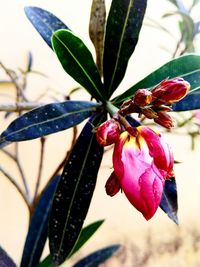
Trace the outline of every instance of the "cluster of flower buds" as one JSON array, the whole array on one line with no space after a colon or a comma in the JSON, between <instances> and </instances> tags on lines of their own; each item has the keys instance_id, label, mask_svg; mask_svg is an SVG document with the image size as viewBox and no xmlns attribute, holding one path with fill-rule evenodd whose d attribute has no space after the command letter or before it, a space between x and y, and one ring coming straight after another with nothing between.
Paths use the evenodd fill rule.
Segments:
<instances>
[{"instance_id":1,"label":"cluster of flower buds","mask_svg":"<svg viewBox=\"0 0 200 267\"><path fill-rule=\"evenodd\" d=\"M113 161L113 166L114 170L108 179L105 186L107 195L113 196L118 193L121 189L125 194L128 199L133 206L142 213L144 217L148 220L154 215L160 203L162 196L165 180L174 176L173 171L173 167L174 161L173 154L169 146L161 135L150 128L145 126L132 127L124 117L131 113L137 113L142 114L167 128L171 128L173 125L171 117L167 112L171 110L169 105L183 98L187 93L190 87L189 83L180 78L172 79L166 79L150 91L146 89L141 89L136 92L133 98L125 102L119 111L109 120L100 125L96 131L96 138L100 145L105 146L114 144Z\"/></svg>"},{"instance_id":2,"label":"cluster of flower buds","mask_svg":"<svg viewBox=\"0 0 200 267\"><path fill-rule=\"evenodd\" d=\"M141 89L137 90L133 98L124 102L120 109L120 113L124 116L131 113L137 113L142 114L149 119L153 119L157 123L164 127L169 129L169 128L173 127L173 121L171 117L167 112L171 110L170 105L180 100L185 97L188 92L190 88L190 84L182 78L175 78L173 79L166 79L164 80L151 90L145 89Z\"/></svg>"}]
</instances>

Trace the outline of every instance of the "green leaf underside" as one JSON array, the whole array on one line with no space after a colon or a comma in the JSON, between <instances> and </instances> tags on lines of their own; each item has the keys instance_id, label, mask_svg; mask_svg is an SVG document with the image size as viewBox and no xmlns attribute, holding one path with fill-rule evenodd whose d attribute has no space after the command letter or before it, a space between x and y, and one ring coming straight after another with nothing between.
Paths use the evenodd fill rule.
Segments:
<instances>
[{"instance_id":1,"label":"green leaf underside","mask_svg":"<svg viewBox=\"0 0 200 267\"><path fill-rule=\"evenodd\" d=\"M68 257L69 258L79 250L92 236L98 229L102 224L104 221L105 220L100 220L90 224L82 229L79 237L78 240L75 245L72 251ZM49 254L38 266L39 267L50 267L52 266L52 262L51 257Z\"/></svg>"},{"instance_id":2,"label":"green leaf underside","mask_svg":"<svg viewBox=\"0 0 200 267\"><path fill-rule=\"evenodd\" d=\"M56 16L49 12L43 9L38 7L29 6L24 8L25 12L26 15L32 24L44 40L52 49L51 39L52 35L56 30L61 29L68 29L68 27L59 19Z\"/></svg>"},{"instance_id":3,"label":"green leaf underside","mask_svg":"<svg viewBox=\"0 0 200 267\"><path fill-rule=\"evenodd\" d=\"M30 224L23 251L22 259L21 262L20 267L34 267L38 264L44 248L45 243L47 238L48 226L49 213L52 202L54 192L57 184L60 177L56 176L51 182L43 193L41 197L33 214Z\"/></svg>"},{"instance_id":4,"label":"green leaf underside","mask_svg":"<svg viewBox=\"0 0 200 267\"><path fill-rule=\"evenodd\" d=\"M49 240L50 250L54 264L57 265L62 264L72 250L78 238L88 210L95 186L97 174L99 169L103 153L103 148L99 146L96 140L95 133L92 132L92 128L91 121L89 121L84 128L74 147L69 159L64 168L63 173L55 194L50 218L49 233Z\"/></svg>"},{"instance_id":5,"label":"green leaf underside","mask_svg":"<svg viewBox=\"0 0 200 267\"><path fill-rule=\"evenodd\" d=\"M105 39L103 61L104 80L106 92L109 98L122 80L124 76L127 67L128 61L134 50L138 40L139 34L141 28L144 15L146 8L146 0L113 0L112 3L107 22Z\"/></svg>"},{"instance_id":6,"label":"green leaf underside","mask_svg":"<svg viewBox=\"0 0 200 267\"><path fill-rule=\"evenodd\" d=\"M194 90L198 90L200 87L200 55L191 54L189 55L182 56L167 63L162 66L155 71L150 74L142 80L127 90L127 91L113 99L113 103L118 106L122 104L123 102L124 101L132 97L133 97L134 93L139 89L146 88L150 88L155 86L159 83L164 79L169 78L182 77L189 82L190 82L191 88L191 92Z\"/></svg>"},{"instance_id":7,"label":"green leaf underside","mask_svg":"<svg viewBox=\"0 0 200 267\"><path fill-rule=\"evenodd\" d=\"M84 258L82 259L74 265L71 267L99 267L101 263L103 263L112 256L118 249L119 251L120 245L113 245L96 251L90 254Z\"/></svg>"},{"instance_id":8,"label":"green leaf underside","mask_svg":"<svg viewBox=\"0 0 200 267\"><path fill-rule=\"evenodd\" d=\"M160 207L168 216L171 219L177 224L178 224L177 209L178 211L177 194L177 190L175 178L174 177L167 180L166 179L165 184L161 201L160 206Z\"/></svg>"},{"instance_id":9,"label":"green leaf underside","mask_svg":"<svg viewBox=\"0 0 200 267\"><path fill-rule=\"evenodd\" d=\"M100 75L90 52L83 42L76 36L71 32L67 30L59 30L52 35L52 41L53 47L56 53L58 58L64 69L69 75L81 85L94 97L98 100L104 102L104 95L103 91L104 91L103 85L101 81Z\"/></svg>"},{"instance_id":10,"label":"green leaf underside","mask_svg":"<svg viewBox=\"0 0 200 267\"><path fill-rule=\"evenodd\" d=\"M35 109L31 111L26 113L15 120L11 123L5 131L1 134L0 139L0 147L2 147L10 142L17 141L21 141L33 139L50 134L67 129L76 125L81 122L88 117L99 107L98 103L87 101L64 101L66 102L48 104L44 106Z\"/></svg>"}]
</instances>

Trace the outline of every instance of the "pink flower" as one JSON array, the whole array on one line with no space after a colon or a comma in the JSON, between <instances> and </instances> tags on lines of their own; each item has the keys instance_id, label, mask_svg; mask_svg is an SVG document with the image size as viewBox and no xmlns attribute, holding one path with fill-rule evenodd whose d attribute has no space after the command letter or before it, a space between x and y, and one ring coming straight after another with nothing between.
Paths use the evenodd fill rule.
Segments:
<instances>
[{"instance_id":1,"label":"pink flower","mask_svg":"<svg viewBox=\"0 0 200 267\"><path fill-rule=\"evenodd\" d=\"M116 142L118 140L120 132L120 127L121 129L119 122L112 118L113 119L108 120L100 125L97 129L96 134L96 138L99 144L103 146L107 146L112 144Z\"/></svg>"},{"instance_id":2,"label":"pink flower","mask_svg":"<svg viewBox=\"0 0 200 267\"><path fill-rule=\"evenodd\" d=\"M144 217L148 220L154 215L160 203L162 195L164 183L167 177L172 175L173 163L173 155L168 145L160 134L145 126L141 126L137 128L139 134L135 137L131 135L126 131L121 134L115 145L113 156L113 160L114 172L120 183L120 185L126 196L132 205L142 213Z\"/></svg>"}]
</instances>

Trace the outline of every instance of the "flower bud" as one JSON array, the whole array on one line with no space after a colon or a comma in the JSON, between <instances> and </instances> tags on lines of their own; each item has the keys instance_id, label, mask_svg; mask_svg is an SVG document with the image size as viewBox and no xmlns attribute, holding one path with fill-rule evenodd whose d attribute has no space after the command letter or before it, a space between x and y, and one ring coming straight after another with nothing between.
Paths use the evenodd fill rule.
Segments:
<instances>
[{"instance_id":1,"label":"flower bud","mask_svg":"<svg viewBox=\"0 0 200 267\"><path fill-rule=\"evenodd\" d=\"M138 90L137 90L134 96L133 100L135 105L140 106L138 107L143 107L150 104L152 100L152 94L149 90L145 89L140 89Z\"/></svg>"},{"instance_id":2,"label":"flower bud","mask_svg":"<svg viewBox=\"0 0 200 267\"><path fill-rule=\"evenodd\" d=\"M117 194L121 188L120 183L115 173L113 171L112 173L108 179L105 186L106 191L107 195L111 196L111 197Z\"/></svg>"},{"instance_id":3,"label":"flower bud","mask_svg":"<svg viewBox=\"0 0 200 267\"><path fill-rule=\"evenodd\" d=\"M155 122L164 127L169 129L173 127L174 127L173 121L171 117L168 113L160 111L158 112L157 113L158 117L154 119Z\"/></svg>"},{"instance_id":4,"label":"flower bud","mask_svg":"<svg viewBox=\"0 0 200 267\"><path fill-rule=\"evenodd\" d=\"M116 142L119 136L120 132L120 124L113 118L105 122L99 126L96 132L96 138L99 144L103 146L107 146L112 144Z\"/></svg>"},{"instance_id":5,"label":"flower bud","mask_svg":"<svg viewBox=\"0 0 200 267\"><path fill-rule=\"evenodd\" d=\"M143 109L142 109L141 113L146 117L149 119L153 119L158 117L156 112L150 108L145 108Z\"/></svg>"},{"instance_id":6,"label":"flower bud","mask_svg":"<svg viewBox=\"0 0 200 267\"><path fill-rule=\"evenodd\" d=\"M170 104L171 104L180 100L184 97L185 97L188 92L190 88L190 84L182 78L177 78L179 77L171 79L166 79L164 80L159 84L151 91L152 93L153 101L153 105Z\"/></svg>"}]
</instances>

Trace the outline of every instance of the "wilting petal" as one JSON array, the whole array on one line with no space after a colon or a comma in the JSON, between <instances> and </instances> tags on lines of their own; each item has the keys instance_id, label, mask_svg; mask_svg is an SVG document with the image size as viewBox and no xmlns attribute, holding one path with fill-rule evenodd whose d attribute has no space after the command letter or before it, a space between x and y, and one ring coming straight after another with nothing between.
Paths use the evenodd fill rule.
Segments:
<instances>
[{"instance_id":1,"label":"wilting petal","mask_svg":"<svg viewBox=\"0 0 200 267\"><path fill-rule=\"evenodd\" d=\"M149 149L149 154L153 157L154 161L155 164L162 174L166 173L166 178L168 174L168 173L172 172L174 161L173 155L172 151L170 147L163 137L159 134L155 132L150 128L145 126L141 126L137 128L139 129L138 130L142 136L145 140Z\"/></svg>"},{"instance_id":2,"label":"wilting petal","mask_svg":"<svg viewBox=\"0 0 200 267\"><path fill-rule=\"evenodd\" d=\"M142 213L144 217L148 220L154 215L160 203L163 191L164 181L172 170L173 164L173 155L168 145L161 136L149 128L144 126L137 127L138 133L137 137L131 136L128 132L124 132L121 134L119 139L115 144L113 156L113 161L114 171L120 182L121 187L131 204Z\"/></svg>"}]
</instances>

